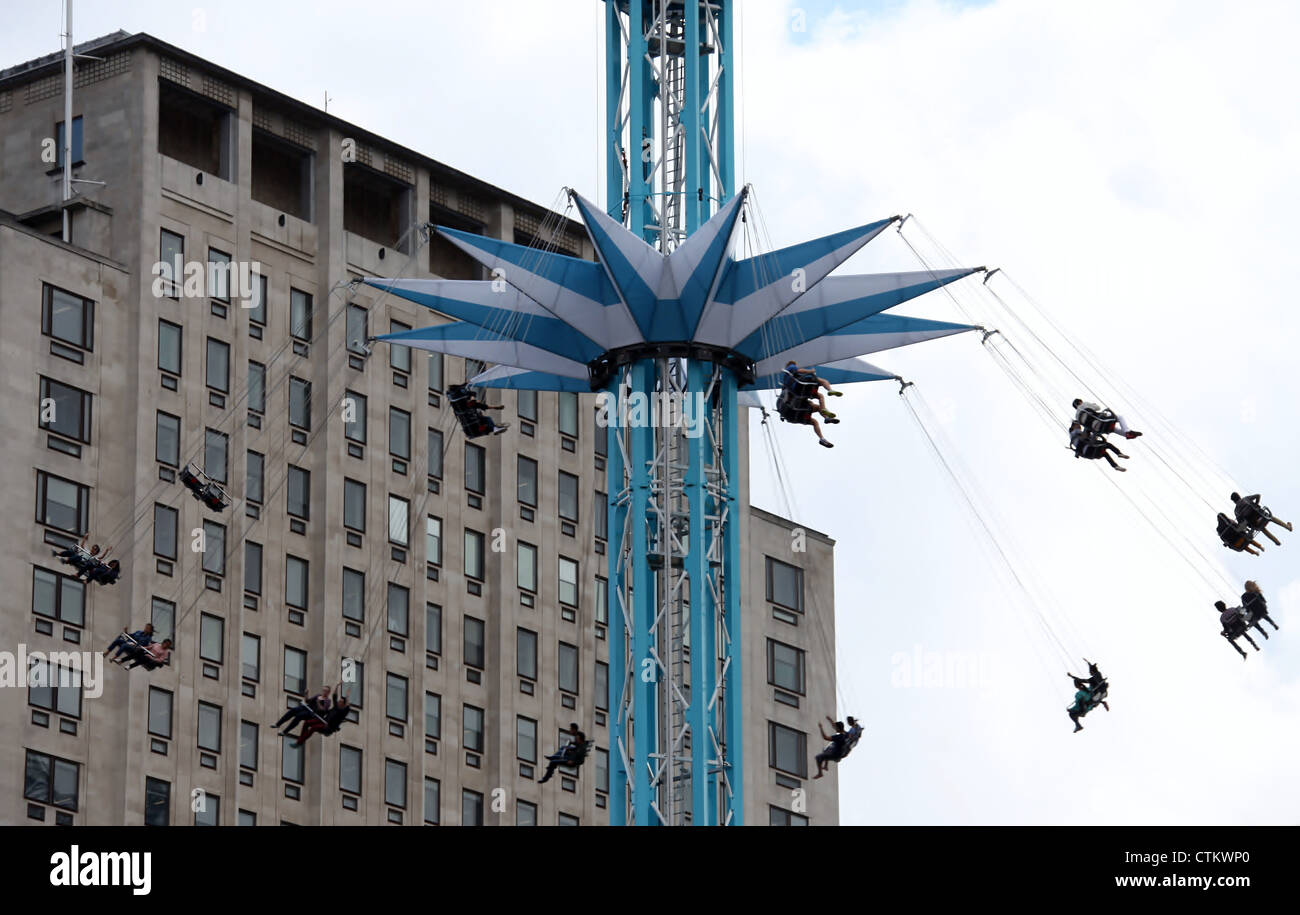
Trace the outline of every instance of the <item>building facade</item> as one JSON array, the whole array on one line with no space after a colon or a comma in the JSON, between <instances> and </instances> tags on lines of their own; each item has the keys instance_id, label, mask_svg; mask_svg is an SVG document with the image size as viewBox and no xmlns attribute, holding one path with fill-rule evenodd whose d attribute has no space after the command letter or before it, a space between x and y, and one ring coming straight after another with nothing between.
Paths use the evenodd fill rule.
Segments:
<instances>
[{"instance_id":1,"label":"building facade","mask_svg":"<svg viewBox=\"0 0 1300 915\"><path fill-rule=\"evenodd\" d=\"M472 442L459 434L443 391L478 371L461 360L383 345L368 353L364 337L446 320L411 303L349 282L363 276L481 278L480 267L424 226L449 226L590 259L593 253L581 225L148 36L119 33L84 45L75 71L72 154L79 194L70 205L71 241L60 241L63 67L56 55L0 72L0 344L5 370L3 504L8 517L0 637L21 675L59 652L100 652L118 632L150 622L177 646L170 665L152 672L107 666L97 685L0 688L0 823L597 825L608 821L609 709L605 440L591 395L493 392L509 431ZM804 790L818 743L815 720L834 710L833 540L752 507L743 514L747 822L836 823L835 776ZM296 747L271 726L283 711L325 683L344 691L356 708L339 732ZM122 579L112 586L79 583L50 552L88 536L122 561ZM568 723L577 721L596 746L582 771L536 783ZM193 498L178 479L187 464L204 469L231 497L219 513Z\"/></svg>"}]
</instances>

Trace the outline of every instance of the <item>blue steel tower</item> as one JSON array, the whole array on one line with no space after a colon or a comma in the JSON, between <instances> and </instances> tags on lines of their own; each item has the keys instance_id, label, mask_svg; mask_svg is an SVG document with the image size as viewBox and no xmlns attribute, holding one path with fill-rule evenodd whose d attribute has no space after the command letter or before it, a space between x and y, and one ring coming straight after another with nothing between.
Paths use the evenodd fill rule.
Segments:
<instances>
[{"instance_id":1,"label":"blue steel tower","mask_svg":"<svg viewBox=\"0 0 1300 915\"><path fill-rule=\"evenodd\" d=\"M490 270L493 280L364 280L455 319L448 323L376 338L492 364L471 382L484 387L601 393L600 416L608 428L610 643L611 825L743 825L744 815L743 706L738 444L741 391L779 388L786 362L819 366L818 374L835 384L897 377L855 357L971 329L968 325L886 315L886 309L973 272L969 269L832 277L828 273L892 224L897 216L750 258L733 259L733 241L747 204L747 193L734 194L734 121L733 0L605 0L607 208L570 193L598 256L595 263L441 227L439 232Z\"/></svg>"}]
</instances>

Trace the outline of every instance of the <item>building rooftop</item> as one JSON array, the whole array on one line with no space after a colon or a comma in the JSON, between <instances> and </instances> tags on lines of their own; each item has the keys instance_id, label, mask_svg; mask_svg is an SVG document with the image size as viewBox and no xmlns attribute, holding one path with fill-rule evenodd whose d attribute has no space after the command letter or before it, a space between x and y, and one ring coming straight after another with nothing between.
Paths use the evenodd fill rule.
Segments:
<instances>
[{"instance_id":1,"label":"building rooftop","mask_svg":"<svg viewBox=\"0 0 1300 915\"><path fill-rule=\"evenodd\" d=\"M132 33L120 30L75 46L77 55L95 52L95 56L132 50L137 47L144 47L209 72L232 85L247 90L278 108L314 124L327 126L428 169L434 178L472 189L488 197L505 200L515 209L543 218L548 215L559 215L547 207L521 197L414 150L392 141L237 73L143 32ZM63 51L58 51L0 71L0 92L37 78L59 72L63 65ZM564 223L580 237L586 237L585 227L579 220L565 218Z\"/></svg>"}]
</instances>

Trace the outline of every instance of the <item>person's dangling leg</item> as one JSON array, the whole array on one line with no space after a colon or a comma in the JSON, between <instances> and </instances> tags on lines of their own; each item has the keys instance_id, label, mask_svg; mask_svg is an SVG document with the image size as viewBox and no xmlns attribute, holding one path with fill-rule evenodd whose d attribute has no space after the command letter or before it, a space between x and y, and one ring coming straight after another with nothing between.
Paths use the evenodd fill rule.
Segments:
<instances>
[{"instance_id":1,"label":"person's dangling leg","mask_svg":"<svg viewBox=\"0 0 1300 915\"><path fill-rule=\"evenodd\" d=\"M545 774L538 782L539 784L547 782L552 776L555 770L560 763L560 760L555 757L548 757L548 765Z\"/></svg>"},{"instance_id":2,"label":"person's dangling leg","mask_svg":"<svg viewBox=\"0 0 1300 915\"><path fill-rule=\"evenodd\" d=\"M810 414L807 421L813 426L819 440L819 443L825 447L833 447L833 444L826 440L824 436L820 425L815 416Z\"/></svg>"},{"instance_id":3,"label":"person's dangling leg","mask_svg":"<svg viewBox=\"0 0 1300 915\"><path fill-rule=\"evenodd\" d=\"M1261 527L1258 532L1263 534L1271 540L1276 545L1281 545L1280 540L1273 535L1266 527Z\"/></svg>"},{"instance_id":4,"label":"person's dangling leg","mask_svg":"<svg viewBox=\"0 0 1300 915\"><path fill-rule=\"evenodd\" d=\"M301 719L301 706L294 706L286 711L272 727L278 729L283 724L290 719ZM290 728L294 727L291 723Z\"/></svg>"},{"instance_id":5,"label":"person's dangling leg","mask_svg":"<svg viewBox=\"0 0 1300 915\"><path fill-rule=\"evenodd\" d=\"M1126 472L1126 468L1122 467L1111 457L1109 453L1103 450L1102 455L1112 468L1121 472Z\"/></svg>"}]
</instances>

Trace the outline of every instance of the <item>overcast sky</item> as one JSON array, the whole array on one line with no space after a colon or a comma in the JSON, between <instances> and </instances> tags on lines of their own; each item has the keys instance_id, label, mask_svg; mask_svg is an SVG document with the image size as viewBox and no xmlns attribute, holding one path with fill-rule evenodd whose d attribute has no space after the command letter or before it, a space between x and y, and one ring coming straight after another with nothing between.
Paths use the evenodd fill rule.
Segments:
<instances>
[{"instance_id":1,"label":"overcast sky","mask_svg":"<svg viewBox=\"0 0 1300 915\"><path fill-rule=\"evenodd\" d=\"M1292 305L1300 263L1300 122L1295 101L1300 6L1282 3L813 2L745 1L740 30L740 175L752 185L776 246L892 215L911 213L964 264L998 266L1217 463L1289 521L1300 517L1296 421L1300 384L1291 365L1300 336ZM1013 563L1041 585L1041 607L1072 651L1091 651L1111 680L1111 712L1096 711L1077 735L1063 712L1073 692L1047 638L986 545L888 382L848 389L828 452L803 428L777 426L802 521L837 538L836 600L841 701L868 729L840 776L843 823L1295 823L1300 820L1300 682L1300 533L1255 559L1217 546L1213 513L1231 505L1217 485L1175 486L1148 446L1155 425L1134 402L1114 402L1149 438L1125 444L1133 471L1114 480L1140 500L1150 493L1185 555L1195 546L1235 584L1251 576L1262 583L1282 629L1245 663L1221 640L1211 602L1237 593L1209 588L1093 465L1074 460L971 334L872 357L915 382L941 417L944 438L998 508ZM600 5L593 0L321 3L306 17L299 5L232 2L195 5L164 2L78 4L78 40L117 30L146 31L318 107L328 95L330 112L545 205L566 185L599 198ZM37 0L6 16L0 58L7 66L58 49L61 3ZM981 682L905 686L916 657L983 661ZM851 261L848 270L922 269L892 230ZM1006 316L990 313L976 277L953 289L959 303L1027 349ZM783 512L755 424L753 500ZM901 309L908 314L963 321L953 301L939 292ZM1018 313L1031 313L998 277L990 283ZM911 223L904 232L929 258L934 250Z\"/></svg>"}]
</instances>

